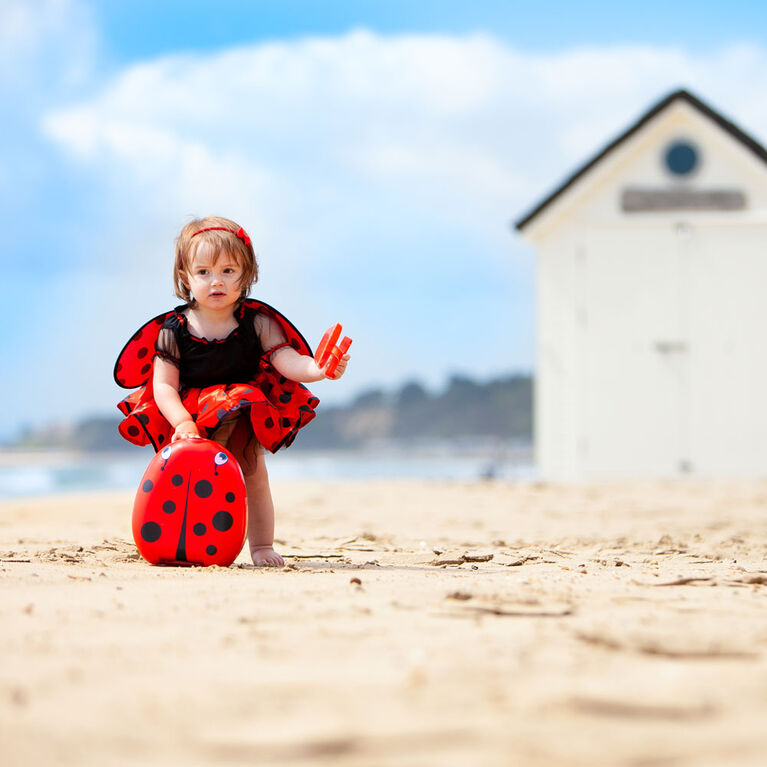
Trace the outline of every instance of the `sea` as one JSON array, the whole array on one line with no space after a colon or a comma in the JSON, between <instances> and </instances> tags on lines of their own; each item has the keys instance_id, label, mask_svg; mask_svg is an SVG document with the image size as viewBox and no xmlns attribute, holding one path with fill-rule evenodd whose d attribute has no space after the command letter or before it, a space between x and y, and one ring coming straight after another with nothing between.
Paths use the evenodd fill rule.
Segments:
<instances>
[{"instance_id":1,"label":"sea","mask_svg":"<svg viewBox=\"0 0 767 767\"><path fill-rule=\"evenodd\" d=\"M496 480L532 481L537 478L531 447L523 444L449 443L412 445L378 445L353 451L341 450L286 450L266 457L269 474L273 481L307 480L360 481L378 479L404 479L434 481L485 482ZM153 454L150 449L109 453L73 453L38 451L20 451L4 447L0 452L0 500L65 493L136 489Z\"/></svg>"}]
</instances>

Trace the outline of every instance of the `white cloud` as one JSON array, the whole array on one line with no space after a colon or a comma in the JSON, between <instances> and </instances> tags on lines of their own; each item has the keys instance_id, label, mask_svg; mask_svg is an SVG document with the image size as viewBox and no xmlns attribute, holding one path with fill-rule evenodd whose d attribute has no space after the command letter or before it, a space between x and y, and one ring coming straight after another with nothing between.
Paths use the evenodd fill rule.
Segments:
<instances>
[{"instance_id":1,"label":"white cloud","mask_svg":"<svg viewBox=\"0 0 767 767\"><path fill-rule=\"evenodd\" d=\"M754 46L734 46L707 57L645 46L580 49L549 56L524 55L485 35L460 38L425 36L383 37L360 31L341 37L253 45L215 54L173 56L131 67L110 82L97 97L82 105L50 113L44 125L51 136L80 157L97 163L108 173L121 172L129 182L177 192L180 178L184 189L222 185L216 168L241 167L244 194L253 194L250 177L267 197L272 183L306 203L326 197L355 199L361 192L388 200L394 192L407 209L412 194L424 216L464 217L479 233L488 231L489 216L510 215L604 142L663 93L682 84L697 88L702 96L755 121L751 128L767 134L764 107L754 105L753 84L767 76L767 54Z\"/></svg>"},{"instance_id":2,"label":"white cloud","mask_svg":"<svg viewBox=\"0 0 767 767\"><path fill-rule=\"evenodd\" d=\"M25 101L37 101L43 94L62 93L87 81L91 74L97 47L97 37L90 8L77 0L0 0L0 89L6 93L23 93Z\"/></svg>"}]
</instances>

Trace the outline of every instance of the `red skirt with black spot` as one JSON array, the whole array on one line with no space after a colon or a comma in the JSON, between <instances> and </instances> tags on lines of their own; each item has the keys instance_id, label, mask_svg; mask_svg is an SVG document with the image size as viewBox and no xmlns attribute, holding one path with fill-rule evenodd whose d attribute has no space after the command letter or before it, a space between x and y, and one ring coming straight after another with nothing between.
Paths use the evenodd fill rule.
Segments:
<instances>
[{"instance_id":1,"label":"red skirt with black spot","mask_svg":"<svg viewBox=\"0 0 767 767\"><path fill-rule=\"evenodd\" d=\"M314 419L319 401L305 386L281 376L266 359L262 358L254 380L196 388L182 388L179 393L183 405L193 418L202 436L211 437L222 422L234 414L246 413L257 441L272 453L293 443L299 430ZM170 441L173 429L158 409L153 396L152 380L154 345L168 312L151 320L135 333L119 355L114 372L115 381L124 388L140 387L116 405L125 417L118 427L121 435L127 440L137 445L151 444L157 452ZM268 305L249 299L248 304L269 315L279 322L291 346L301 353L312 355L311 349L298 331L284 316Z\"/></svg>"}]
</instances>

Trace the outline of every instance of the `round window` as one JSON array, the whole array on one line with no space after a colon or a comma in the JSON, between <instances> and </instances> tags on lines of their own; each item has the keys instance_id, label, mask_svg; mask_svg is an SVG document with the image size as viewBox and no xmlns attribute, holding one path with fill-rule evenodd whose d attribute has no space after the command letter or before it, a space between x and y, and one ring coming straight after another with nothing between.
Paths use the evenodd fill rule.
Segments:
<instances>
[{"instance_id":1,"label":"round window","mask_svg":"<svg viewBox=\"0 0 767 767\"><path fill-rule=\"evenodd\" d=\"M671 174L678 176L685 176L691 174L698 166L700 161L698 149L691 142L684 140L678 140L669 145L666 150L664 159L666 167Z\"/></svg>"}]
</instances>

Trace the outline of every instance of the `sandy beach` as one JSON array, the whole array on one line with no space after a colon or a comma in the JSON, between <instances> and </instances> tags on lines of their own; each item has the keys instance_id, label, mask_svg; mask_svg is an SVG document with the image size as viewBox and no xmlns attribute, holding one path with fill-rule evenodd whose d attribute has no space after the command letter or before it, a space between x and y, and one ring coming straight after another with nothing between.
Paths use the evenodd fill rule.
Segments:
<instances>
[{"instance_id":1,"label":"sandy beach","mask_svg":"<svg viewBox=\"0 0 767 767\"><path fill-rule=\"evenodd\" d=\"M278 547L289 564L282 570L255 570L243 554L231 568L157 568L139 559L130 535L131 493L72 495L4 502L0 507L0 760L4 767L19 765L309 765L764 765L767 759L767 482L671 482L565 486L500 483L396 482L275 482Z\"/></svg>"}]
</instances>

